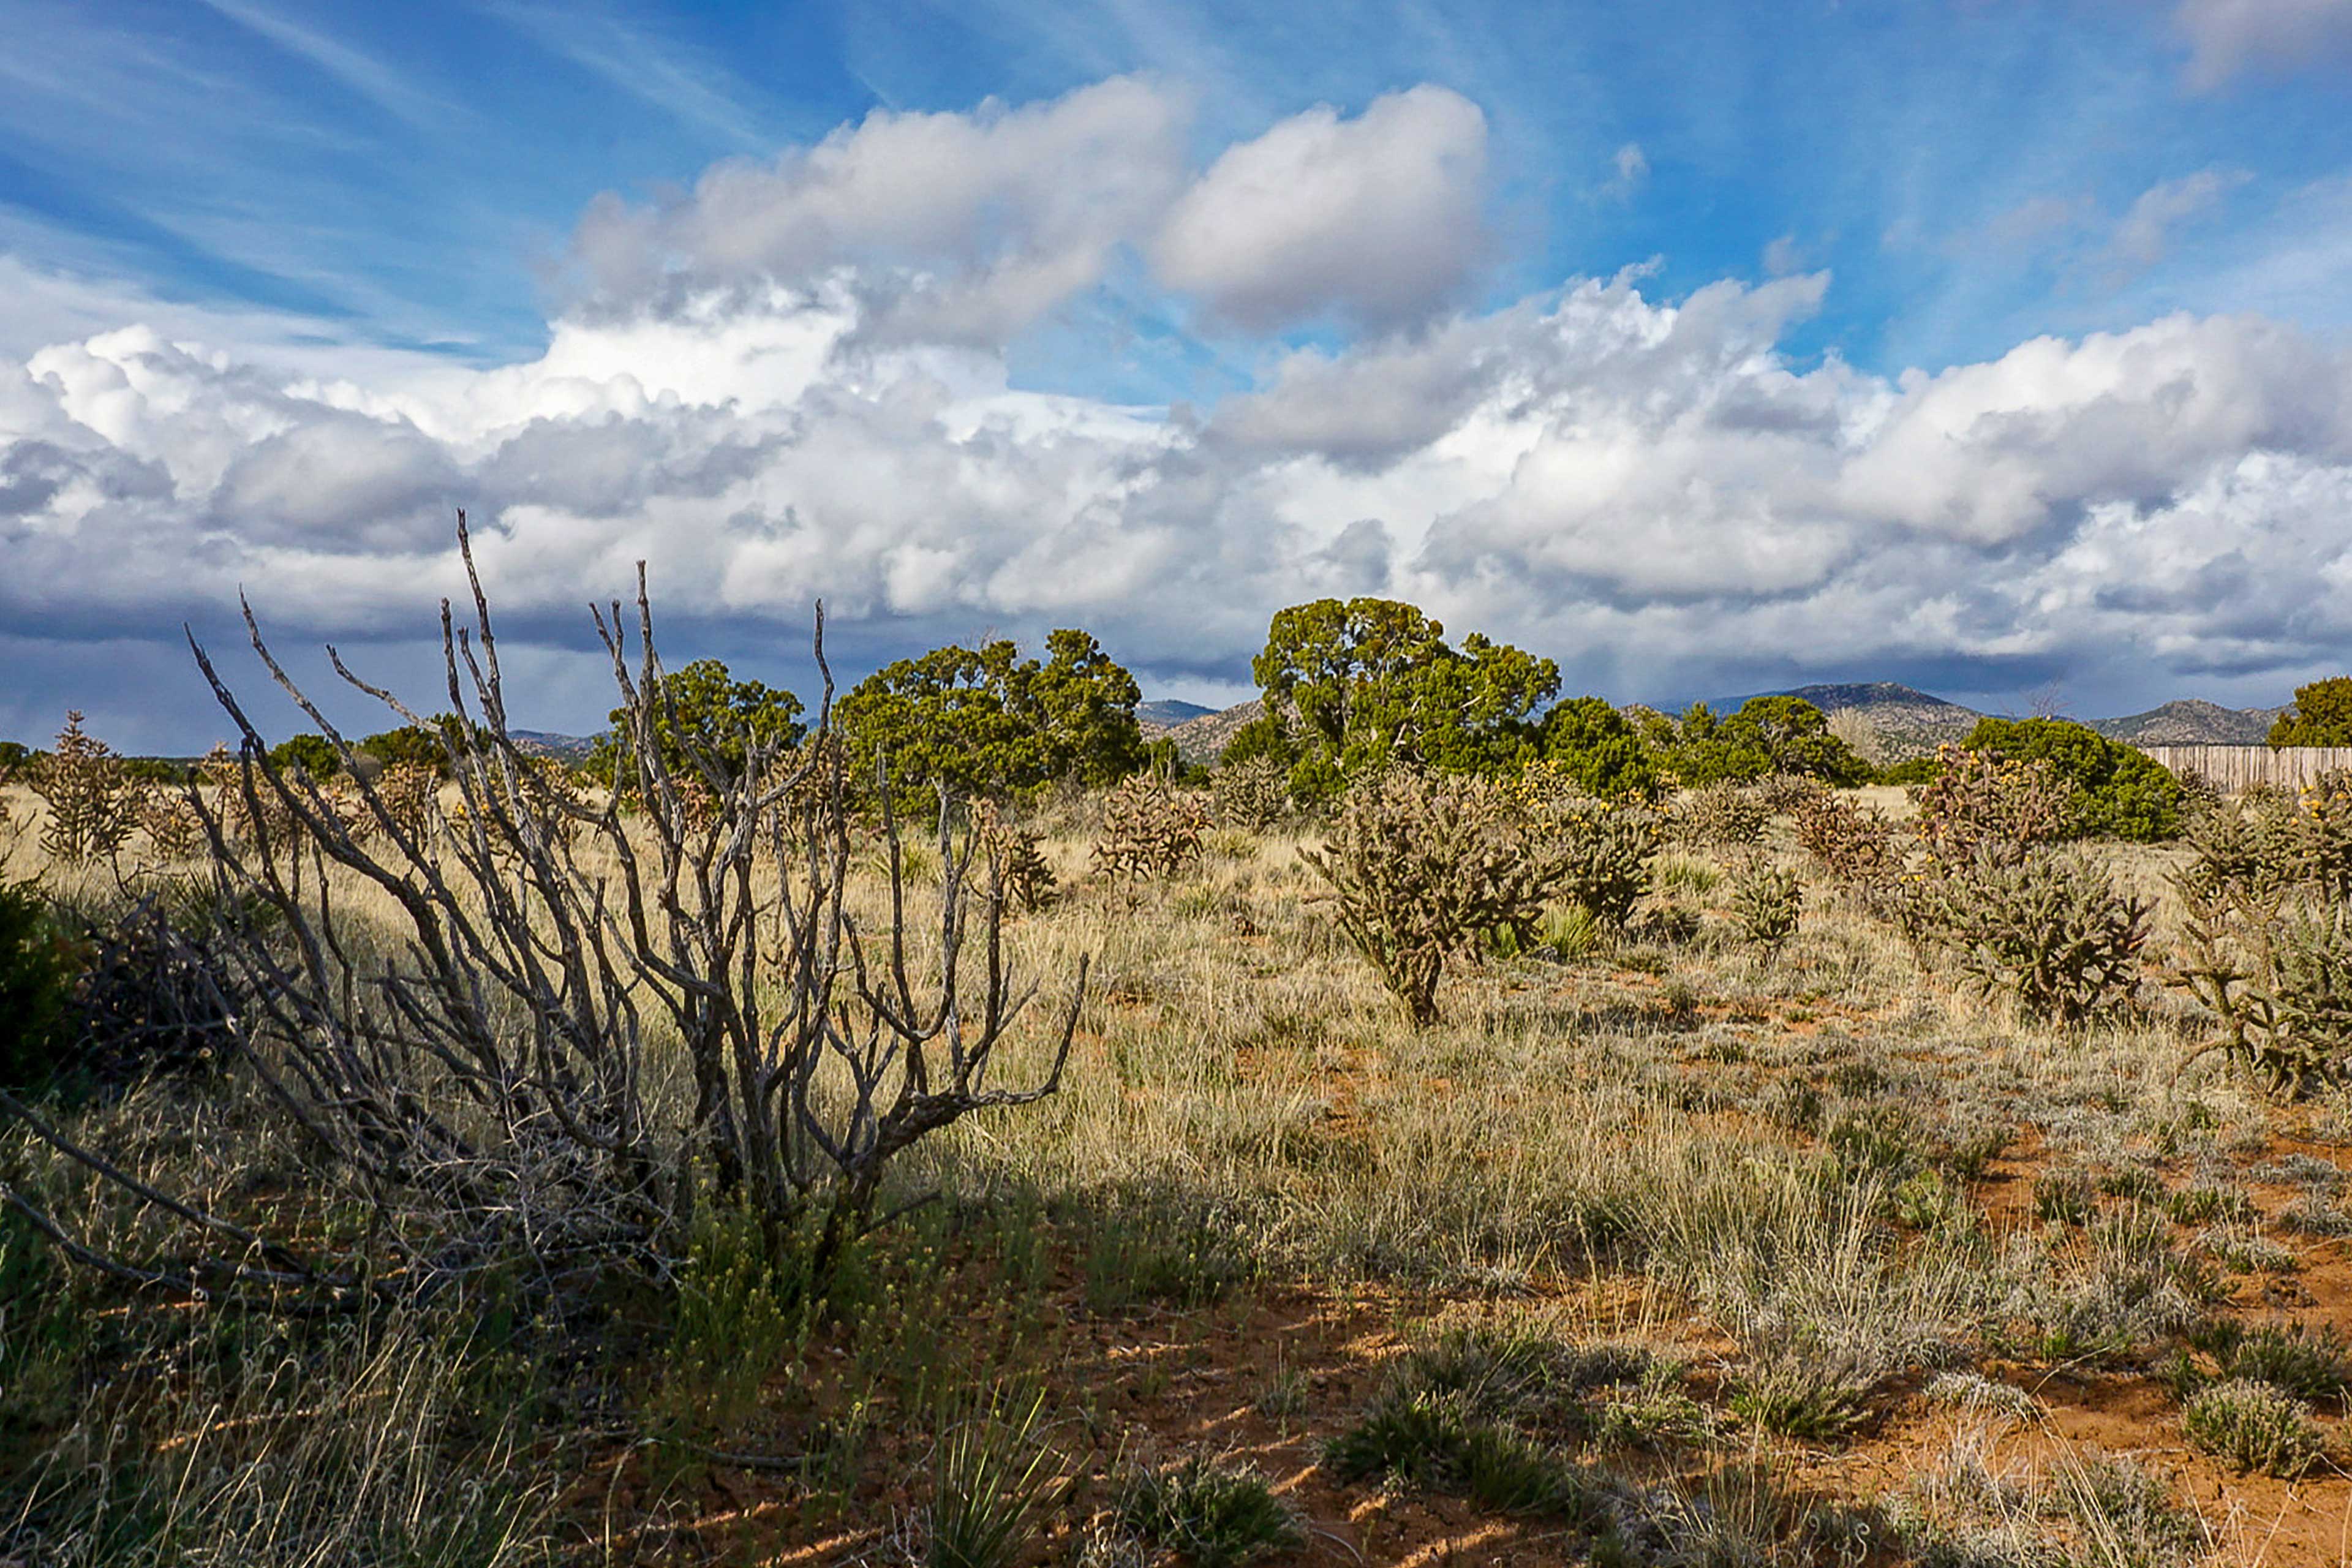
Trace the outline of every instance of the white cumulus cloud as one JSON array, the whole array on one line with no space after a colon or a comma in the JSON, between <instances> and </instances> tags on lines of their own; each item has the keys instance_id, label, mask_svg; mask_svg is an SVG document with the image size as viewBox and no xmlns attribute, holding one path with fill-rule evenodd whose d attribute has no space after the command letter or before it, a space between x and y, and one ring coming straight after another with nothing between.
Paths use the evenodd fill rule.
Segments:
<instances>
[{"instance_id":1,"label":"white cumulus cloud","mask_svg":"<svg viewBox=\"0 0 2352 1568\"><path fill-rule=\"evenodd\" d=\"M1326 106L1286 119L1260 137L1227 149L1172 207L1151 248L1160 279L1200 299L1224 320L1253 330L1268 330L1331 311L1370 327L1387 328L1423 319L1458 292L1484 255L1483 203L1487 125L1479 107L1447 89L1425 85L1377 100L1352 120Z\"/></svg>"}]
</instances>

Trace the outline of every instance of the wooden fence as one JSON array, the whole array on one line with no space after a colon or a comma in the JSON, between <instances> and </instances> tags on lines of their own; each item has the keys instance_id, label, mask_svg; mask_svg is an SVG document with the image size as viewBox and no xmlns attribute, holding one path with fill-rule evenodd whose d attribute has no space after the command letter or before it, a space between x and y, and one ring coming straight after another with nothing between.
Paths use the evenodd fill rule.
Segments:
<instances>
[{"instance_id":1,"label":"wooden fence","mask_svg":"<svg viewBox=\"0 0 2352 1568\"><path fill-rule=\"evenodd\" d=\"M2260 783L2297 789L2311 784L2323 771L2352 768L2352 747L2289 747L2274 750L2263 745L2156 745L2137 748L2174 773L2199 773L2225 791L2234 792Z\"/></svg>"}]
</instances>

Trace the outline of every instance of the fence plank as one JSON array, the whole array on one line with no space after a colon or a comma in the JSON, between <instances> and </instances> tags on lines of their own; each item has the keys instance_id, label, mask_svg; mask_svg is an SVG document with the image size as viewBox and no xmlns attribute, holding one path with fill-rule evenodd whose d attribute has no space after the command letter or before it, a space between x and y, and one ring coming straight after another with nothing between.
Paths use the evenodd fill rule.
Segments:
<instances>
[{"instance_id":1,"label":"fence plank","mask_svg":"<svg viewBox=\"0 0 2352 1568\"><path fill-rule=\"evenodd\" d=\"M2199 773L2226 792L2236 793L2258 783L2297 790L2313 784L2323 771L2352 768L2352 747L2284 747L2215 745L2158 745L2137 748L2175 773Z\"/></svg>"}]
</instances>

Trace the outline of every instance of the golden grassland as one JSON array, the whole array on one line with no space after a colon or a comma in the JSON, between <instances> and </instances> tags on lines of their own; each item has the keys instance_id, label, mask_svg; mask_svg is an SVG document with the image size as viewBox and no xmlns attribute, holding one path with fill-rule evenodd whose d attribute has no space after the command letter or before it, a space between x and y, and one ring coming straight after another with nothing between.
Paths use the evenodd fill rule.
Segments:
<instances>
[{"instance_id":1,"label":"golden grassland","mask_svg":"<svg viewBox=\"0 0 2352 1568\"><path fill-rule=\"evenodd\" d=\"M1302 832L1213 831L1196 872L1122 885L1090 877L1086 805L1041 822L1064 897L1011 928L1015 955L1049 987L1090 952L1096 981L1061 1093L1036 1107L970 1118L902 1160L898 1196L940 1194L872 1241L824 1315L798 1314L726 1276L726 1236L706 1237L682 1286L616 1279L551 1310L496 1268L453 1298L321 1321L146 1297L34 1258L20 1228L0 1260L0 1563L946 1563L975 1510L1006 1519L1005 1563L1243 1560L1153 1524L1135 1480L1199 1454L1255 1474L1289 1520L1262 1561L1369 1563L2296 1563L2347 1561L2352 1489L2337 1331L2352 1328L2343 1097L2276 1106L2194 1047L2201 1037L2159 973L2172 912L2160 900L2147 981L2131 1010L2073 1031L2033 1025L1932 971L1898 935L1811 872L1776 820L1766 852L1808 878L1801 928L1774 952L1744 941L1729 914L1730 856L1677 847L1657 858L1651 902L1691 911L1574 952L1450 966L1437 1026L1415 1031L1318 902ZM320 1240L357 1246L375 1221L308 1178L304 1156L233 1064L215 1082L152 1082L78 1111L78 1135L175 1191ZM173 1230L13 1130L0 1134L0 1168L110 1248L168 1256ZM2264 1454L2219 1452L2200 1412L2249 1363L2248 1342L2316 1371ZM5 864L69 899L103 898L110 878L41 866L29 836ZM2161 900L2169 850L2099 847L2116 880ZM1534 1479L1517 1493L1457 1456L1469 1430ZM1043 1011L994 1069L1025 1082L1049 1047Z\"/></svg>"}]
</instances>

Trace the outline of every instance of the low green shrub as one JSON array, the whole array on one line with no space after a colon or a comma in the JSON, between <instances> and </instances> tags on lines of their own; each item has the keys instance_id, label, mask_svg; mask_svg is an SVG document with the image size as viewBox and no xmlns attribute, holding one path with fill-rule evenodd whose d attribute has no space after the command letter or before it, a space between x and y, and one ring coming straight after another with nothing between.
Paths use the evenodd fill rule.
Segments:
<instances>
[{"instance_id":1,"label":"low green shrub","mask_svg":"<svg viewBox=\"0 0 2352 1568\"><path fill-rule=\"evenodd\" d=\"M2184 823L2184 795L2178 779L2146 753L2103 735L2084 725L2051 717L2015 721L1989 718L1980 721L1965 740L1967 749L2018 761L2045 763L2072 791L2066 830L2069 837L2095 837L2151 842L2177 837Z\"/></svg>"},{"instance_id":2,"label":"low green shrub","mask_svg":"<svg viewBox=\"0 0 2352 1568\"><path fill-rule=\"evenodd\" d=\"M53 1082L68 1065L66 1056L71 1036L67 1022L74 981L81 963L73 943L34 882L0 884L0 1089L36 1091Z\"/></svg>"},{"instance_id":3,"label":"low green shrub","mask_svg":"<svg viewBox=\"0 0 2352 1568\"><path fill-rule=\"evenodd\" d=\"M2236 1377L2199 1391L2187 1402L2182 1414L2183 1431L2192 1445L2244 1471L2256 1471L2286 1479L2299 1479L2326 1457L2326 1444L2301 1399L2265 1382Z\"/></svg>"},{"instance_id":4,"label":"low green shrub","mask_svg":"<svg viewBox=\"0 0 2352 1568\"><path fill-rule=\"evenodd\" d=\"M1195 1568L1233 1568L1305 1543L1305 1532L1295 1516L1255 1468L1234 1459L1196 1452L1168 1467L1134 1470L1120 1487L1115 1509L1120 1526L1155 1546L1174 1551Z\"/></svg>"}]
</instances>

